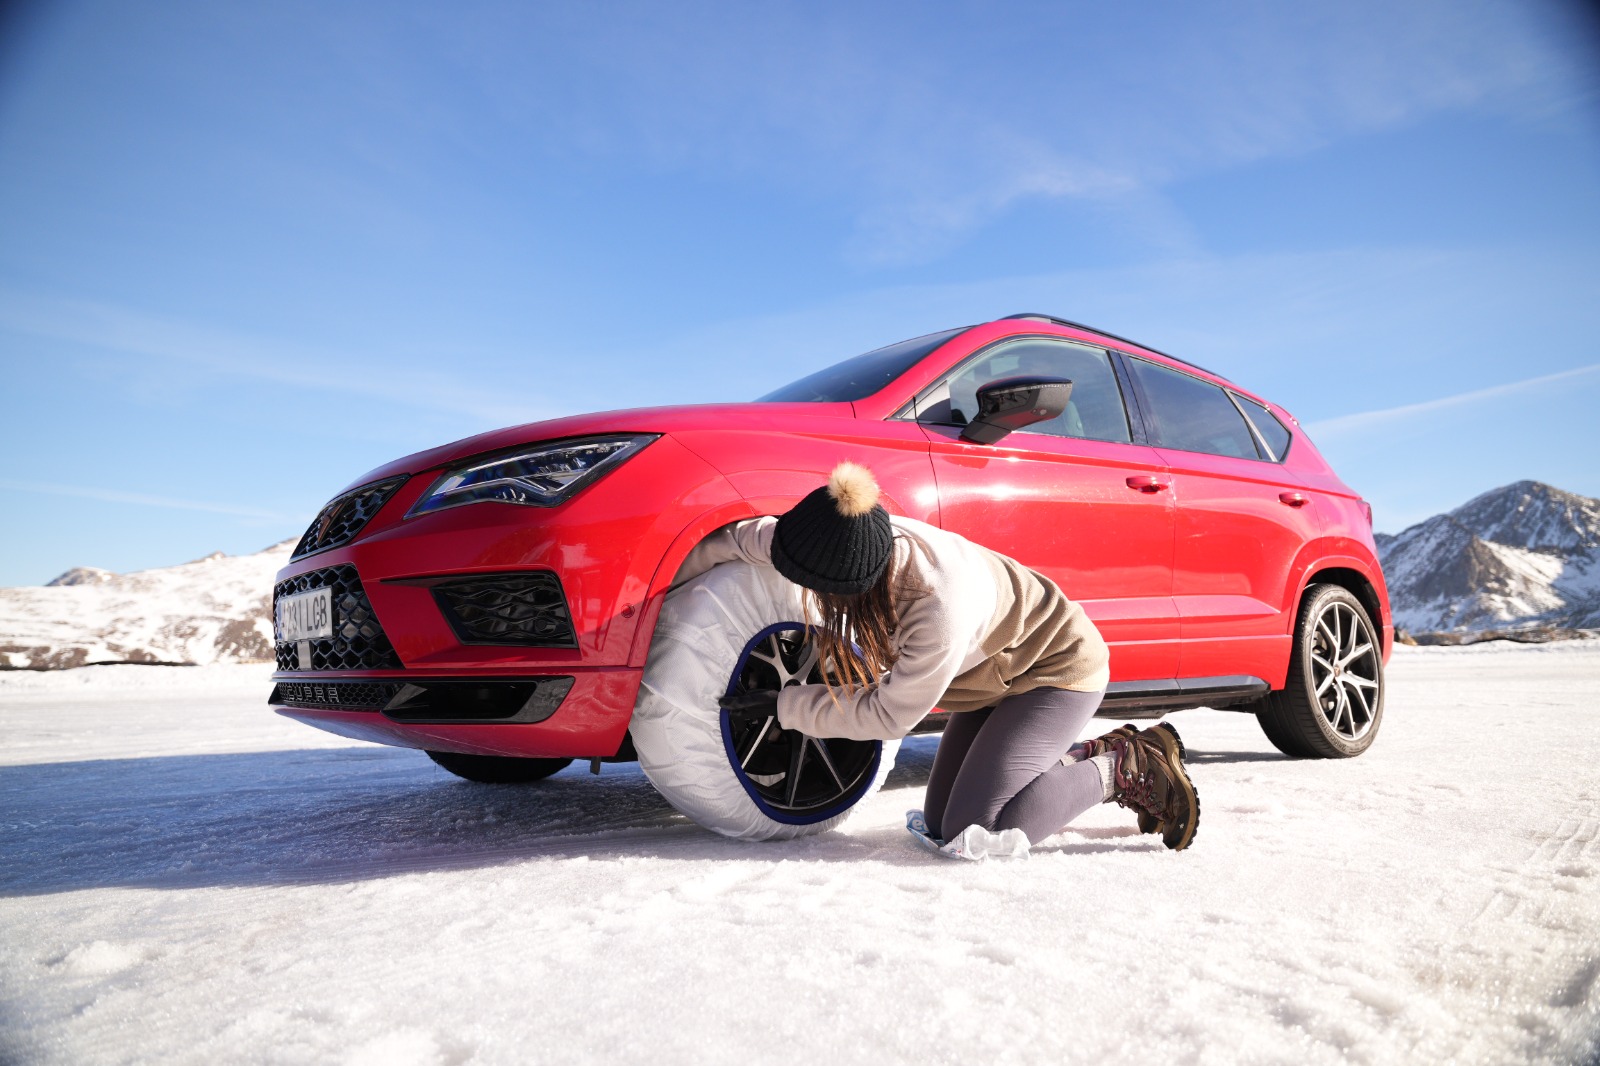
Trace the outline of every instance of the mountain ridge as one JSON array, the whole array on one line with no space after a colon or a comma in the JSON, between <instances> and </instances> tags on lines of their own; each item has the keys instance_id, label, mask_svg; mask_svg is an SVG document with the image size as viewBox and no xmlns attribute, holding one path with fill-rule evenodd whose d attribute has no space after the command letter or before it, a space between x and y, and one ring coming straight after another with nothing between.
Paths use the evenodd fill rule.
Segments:
<instances>
[{"instance_id":1,"label":"mountain ridge","mask_svg":"<svg viewBox=\"0 0 1600 1066\"><path fill-rule=\"evenodd\" d=\"M1451 511L1428 518L1393 535L1380 534L1375 537L1388 584L1395 624L1413 635L1507 635L1538 630L1571 630L1600 628L1600 501L1532 480L1522 480L1484 492Z\"/></svg>"},{"instance_id":2,"label":"mountain ridge","mask_svg":"<svg viewBox=\"0 0 1600 1066\"><path fill-rule=\"evenodd\" d=\"M0 669L54 670L101 663L136 664L196 664L266 661L274 657L270 594L275 573L286 563L297 540L289 539L250 555L228 556L218 552L185 564L120 574L94 567L73 567L46 585L0 589Z\"/></svg>"}]
</instances>

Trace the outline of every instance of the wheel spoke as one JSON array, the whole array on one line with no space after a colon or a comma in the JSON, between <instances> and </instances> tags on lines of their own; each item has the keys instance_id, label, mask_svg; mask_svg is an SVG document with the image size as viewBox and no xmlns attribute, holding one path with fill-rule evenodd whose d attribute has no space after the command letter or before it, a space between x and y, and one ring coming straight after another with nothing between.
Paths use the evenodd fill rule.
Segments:
<instances>
[{"instance_id":1,"label":"wheel spoke","mask_svg":"<svg viewBox=\"0 0 1600 1066\"><path fill-rule=\"evenodd\" d=\"M790 758L785 801L785 805L792 808L796 805L801 774L809 739L802 734L794 734L791 743Z\"/></svg>"},{"instance_id":2,"label":"wheel spoke","mask_svg":"<svg viewBox=\"0 0 1600 1066\"><path fill-rule=\"evenodd\" d=\"M1346 702L1342 686L1336 685L1333 690L1333 707L1325 709L1324 717L1328 720L1330 727L1337 731L1339 723L1343 717Z\"/></svg>"},{"instance_id":3,"label":"wheel spoke","mask_svg":"<svg viewBox=\"0 0 1600 1066\"><path fill-rule=\"evenodd\" d=\"M808 642L801 650L800 658L795 670L790 676L796 678L805 683L818 662L820 654L815 642Z\"/></svg>"},{"instance_id":4,"label":"wheel spoke","mask_svg":"<svg viewBox=\"0 0 1600 1066\"><path fill-rule=\"evenodd\" d=\"M826 746L821 739L806 737L807 743L811 745L813 749L833 779L837 787L842 791L846 785L837 770L827 750Z\"/></svg>"},{"instance_id":5,"label":"wheel spoke","mask_svg":"<svg viewBox=\"0 0 1600 1066\"><path fill-rule=\"evenodd\" d=\"M1329 627L1326 620L1326 616L1318 620L1317 627L1326 639L1328 646L1328 651L1336 657L1338 652L1338 640L1334 633L1333 629Z\"/></svg>"},{"instance_id":6,"label":"wheel spoke","mask_svg":"<svg viewBox=\"0 0 1600 1066\"><path fill-rule=\"evenodd\" d=\"M1314 663L1322 667L1331 676L1336 668L1332 662L1313 651L1311 657Z\"/></svg>"},{"instance_id":7,"label":"wheel spoke","mask_svg":"<svg viewBox=\"0 0 1600 1066\"><path fill-rule=\"evenodd\" d=\"M1347 702L1351 707L1351 736L1355 734L1354 710L1356 701L1359 701L1361 712L1366 722L1370 722L1372 717L1371 707L1361 689L1347 682L1346 686L1347 692Z\"/></svg>"},{"instance_id":8,"label":"wheel spoke","mask_svg":"<svg viewBox=\"0 0 1600 1066\"><path fill-rule=\"evenodd\" d=\"M1351 662L1372 652L1373 648L1371 644L1361 644L1342 657L1339 663L1340 667L1348 666Z\"/></svg>"},{"instance_id":9,"label":"wheel spoke","mask_svg":"<svg viewBox=\"0 0 1600 1066\"><path fill-rule=\"evenodd\" d=\"M1352 672L1345 674L1346 683L1357 686L1362 688L1375 690L1379 687L1377 681Z\"/></svg>"},{"instance_id":10,"label":"wheel spoke","mask_svg":"<svg viewBox=\"0 0 1600 1066\"><path fill-rule=\"evenodd\" d=\"M1317 686L1315 691L1317 696L1322 696L1328 687L1334 680L1334 675L1330 672L1325 675Z\"/></svg>"},{"instance_id":11,"label":"wheel spoke","mask_svg":"<svg viewBox=\"0 0 1600 1066\"><path fill-rule=\"evenodd\" d=\"M765 738L776 717L769 715L764 721L753 742L741 759L740 764L741 769L747 767L748 763Z\"/></svg>"}]
</instances>

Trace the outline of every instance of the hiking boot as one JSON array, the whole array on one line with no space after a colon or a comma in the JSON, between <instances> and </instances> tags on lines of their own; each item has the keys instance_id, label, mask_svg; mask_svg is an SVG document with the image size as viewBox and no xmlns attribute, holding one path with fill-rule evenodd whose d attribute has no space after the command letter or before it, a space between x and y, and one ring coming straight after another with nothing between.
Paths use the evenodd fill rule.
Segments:
<instances>
[{"instance_id":1,"label":"hiking boot","mask_svg":"<svg viewBox=\"0 0 1600 1066\"><path fill-rule=\"evenodd\" d=\"M1112 750L1113 744L1117 739L1130 739L1138 733L1137 727L1131 724L1126 724L1099 737L1077 742L1085 749L1084 758L1086 759L1098 756Z\"/></svg>"},{"instance_id":2,"label":"hiking boot","mask_svg":"<svg viewBox=\"0 0 1600 1066\"><path fill-rule=\"evenodd\" d=\"M1191 843L1197 829L1200 807L1197 793L1181 762L1181 748L1175 731L1164 724L1114 741L1113 802L1156 819L1165 846L1173 850L1183 850Z\"/></svg>"},{"instance_id":3,"label":"hiking boot","mask_svg":"<svg viewBox=\"0 0 1600 1066\"><path fill-rule=\"evenodd\" d=\"M1083 758L1088 759L1112 751L1114 742L1119 739L1131 739L1139 733L1138 728L1132 724L1126 724L1097 738L1080 742L1085 750ZM1155 816L1141 811L1137 817L1138 827L1141 833L1148 834L1160 832L1160 822Z\"/></svg>"}]
</instances>

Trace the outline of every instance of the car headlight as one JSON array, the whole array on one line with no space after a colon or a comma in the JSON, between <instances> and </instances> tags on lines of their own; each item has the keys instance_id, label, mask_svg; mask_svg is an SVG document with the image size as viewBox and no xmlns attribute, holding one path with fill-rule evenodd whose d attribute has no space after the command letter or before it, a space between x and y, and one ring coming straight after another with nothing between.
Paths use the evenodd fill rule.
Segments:
<instances>
[{"instance_id":1,"label":"car headlight","mask_svg":"<svg viewBox=\"0 0 1600 1066\"><path fill-rule=\"evenodd\" d=\"M451 507L480 502L498 502L541 507L556 506L658 438L656 434L593 437L535 446L479 461L444 472L408 512L407 517Z\"/></svg>"}]
</instances>

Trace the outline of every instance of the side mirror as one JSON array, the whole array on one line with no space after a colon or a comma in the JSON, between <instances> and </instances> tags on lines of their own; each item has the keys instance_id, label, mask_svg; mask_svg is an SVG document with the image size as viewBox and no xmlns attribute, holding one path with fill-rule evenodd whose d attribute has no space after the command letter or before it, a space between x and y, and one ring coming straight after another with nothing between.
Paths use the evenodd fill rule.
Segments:
<instances>
[{"instance_id":1,"label":"side mirror","mask_svg":"<svg viewBox=\"0 0 1600 1066\"><path fill-rule=\"evenodd\" d=\"M1058 417L1067 407L1073 385L1072 380L1050 377L1021 376L996 380L977 389L978 415L969 422L960 435L960 439L973 443L993 444L1011 432L1039 422Z\"/></svg>"}]
</instances>

